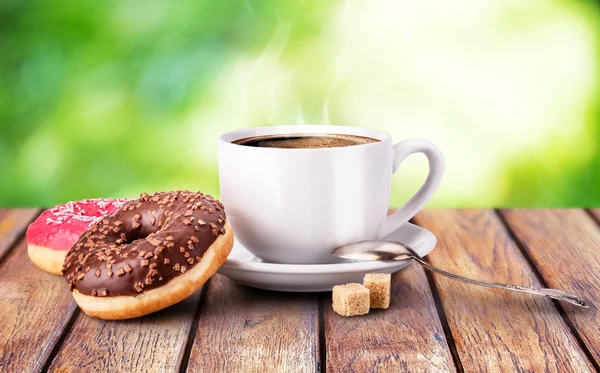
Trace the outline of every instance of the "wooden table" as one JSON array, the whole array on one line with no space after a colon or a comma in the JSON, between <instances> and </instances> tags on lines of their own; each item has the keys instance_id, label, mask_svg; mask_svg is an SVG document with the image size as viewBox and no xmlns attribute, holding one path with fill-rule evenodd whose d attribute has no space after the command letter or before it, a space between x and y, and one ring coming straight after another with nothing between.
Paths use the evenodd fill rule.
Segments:
<instances>
[{"instance_id":1,"label":"wooden table","mask_svg":"<svg viewBox=\"0 0 600 373\"><path fill-rule=\"evenodd\" d=\"M429 262L449 270L483 280L557 288L582 295L591 305L585 309L539 297L473 286L428 273L415 264L393 276L392 301L389 309L373 311L365 317L343 318L331 311L331 294L291 294L263 291L237 285L217 274L200 290L186 301L150 316L128 321L108 322L90 318L78 310L63 278L39 271L27 258L24 228L41 212L36 209L0 210L0 372L50 371L63 372L101 371L175 372L179 371L206 372L367 372L461 372L600 372L600 318L597 313L600 302L600 210L424 210L413 221L433 232L438 240L437 248L426 258Z\"/></svg>"}]
</instances>

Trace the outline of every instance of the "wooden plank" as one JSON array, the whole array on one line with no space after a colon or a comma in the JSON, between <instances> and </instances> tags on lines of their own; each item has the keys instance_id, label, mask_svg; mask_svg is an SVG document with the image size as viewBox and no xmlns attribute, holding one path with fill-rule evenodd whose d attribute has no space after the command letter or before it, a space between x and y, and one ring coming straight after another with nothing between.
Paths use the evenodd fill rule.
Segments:
<instances>
[{"instance_id":1,"label":"wooden plank","mask_svg":"<svg viewBox=\"0 0 600 373\"><path fill-rule=\"evenodd\" d=\"M189 298L173 306L148 316L130 320L106 322L80 313L69 334L63 343L50 367L50 371L72 372L81 372L92 368L96 371L107 372L127 371L134 372L175 372L179 371L187 340L200 297L201 289Z\"/></svg>"},{"instance_id":2,"label":"wooden plank","mask_svg":"<svg viewBox=\"0 0 600 373\"><path fill-rule=\"evenodd\" d=\"M8 251L16 241L18 239L22 236L29 223L34 220L36 216L40 213L40 209L34 209L0 209L0 259L3 258Z\"/></svg>"},{"instance_id":3,"label":"wooden plank","mask_svg":"<svg viewBox=\"0 0 600 373\"><path fill-rule=\"evenodd\" d=\"M530 371L535 372L594 372L593 366L549 299L525 294L481 287L434 275L434 280L439 293L460 360L465 371L500 372ZM500 219L492 210L425 210L414 219L418 224L433 232L438 239L438 248L427 257L431 264L455 273L482 280L530 286L541 286L540 282L519 249L511 239Z\"/></svg>"},{"instance_id":4,"label":"wooden plank","mask_svg":"<svg viewBox=\"0 0 600 373\"><path fill-rule=\"evenodd\" d=\"M357 317L342 317L334 312L331 305L331 293L326 297L324 307L324 323L327 357L327 372L373 372L377 371L392 372L456 372L454 364L425 274L416 263L392 276L392 295L389 310L371 310L368 315Z\"/></svg>"},{"instance_id":5,"label":"wooden plank","mask_svg":"<svg viewBox=\"0 0 600 373\"><path fill-rule=\"evenodd\" d=\"M549 286L577 294L589 302L590 309L583 309L564 303L563 308L596 362L600 365L600 283L600 229L585 211L579 209L575 210L505 210L501 212L517 238L521 241L523 247Z\"/></svg>"},{"instance_id":6,"label":"wooden plank","mask_svg":"<svg viewBox=\"0 0 600 373\"><path fill-rule=\"evenodd\" d=\"M8 255L0 265L0 372L21 372L38 371L42 368L74 312L76 307L65 280L61 277L44 272L36 267L28 258L26 250L26 243L23 239Z\"/></svg>"},{"instance_id":7,"label":"wooden plank","mask_svg":"<svg viewBox=\"0 0 600 373\"><path fill-rule=\"evenodd\" d=\"M318 332L318 299L316 295L272 292L237 285L225 277L217 274L211 279L200 316L199 323L191 351L188 367L189 372L316 372L319 365Z\"/></svg>"}]
</instances>

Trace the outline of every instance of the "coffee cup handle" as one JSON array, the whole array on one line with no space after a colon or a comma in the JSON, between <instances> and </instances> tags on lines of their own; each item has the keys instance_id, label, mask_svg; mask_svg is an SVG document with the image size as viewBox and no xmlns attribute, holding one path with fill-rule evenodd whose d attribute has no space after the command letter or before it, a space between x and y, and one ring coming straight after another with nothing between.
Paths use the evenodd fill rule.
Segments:
<instances>
[{"instance_id":1,"label":"coffee cup handle","mask_svg":"<svg viewBox=\"0 0 600 373\"><path fill-rule=\"evenodd\" d=\"M402 162L410 155L416 153L423 153L427 158L429 165L429 172L427 178L424 183L413 197L404 205L391 215L386 218L379 234L379 239L385 238L394 232L407 222L423 208L426 203L434 194L441 182L444 173L445 163L444 158L441 152L434 144L427 140L419 139L409 139L400 142L394 145L394 149L393 174L397 171Z\"/></svg>"}]
</instances>

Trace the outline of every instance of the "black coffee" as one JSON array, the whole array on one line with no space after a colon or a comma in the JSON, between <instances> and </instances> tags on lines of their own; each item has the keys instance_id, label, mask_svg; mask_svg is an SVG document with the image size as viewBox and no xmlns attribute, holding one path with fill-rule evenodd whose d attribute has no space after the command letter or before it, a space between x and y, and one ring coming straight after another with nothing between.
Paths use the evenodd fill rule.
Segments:
<instances>
[{"instance_id":1,"label":"black coffee","mask_svg":"<svg viewBox=\"0 0 600 373\"><path fill-rule=\"evenodd\" d=\"M359 136L343 134L279 134L277 135L271 135L251 137L233 141L234 144L257 147L270 148L323 148L344 147L378 142L381 140Z\"/></svg>"}]
</instances>

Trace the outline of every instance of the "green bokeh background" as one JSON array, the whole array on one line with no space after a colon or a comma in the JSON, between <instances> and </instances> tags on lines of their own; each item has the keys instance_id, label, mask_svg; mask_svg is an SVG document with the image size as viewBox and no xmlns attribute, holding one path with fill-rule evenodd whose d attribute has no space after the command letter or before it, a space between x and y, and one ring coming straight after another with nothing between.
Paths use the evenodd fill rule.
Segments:
<instances>
[{"instance_id":1,"label":"green bokeh background","mask_svg":"<svg viewBox=\"0 0 600 373\"><path fill-rule=\"evenodd\" d=\"M142 192L185 188L218 195L216 140L220 133L238 128L278 124L323 123L369 127L391 133L396 140L425 136L442 148L447 160L446 177L429 207L600 206L600 5L591 1L492 0L358 1L104 1L100 2L48 1L1 2L0 16L0 206L49 206L71 200L98 197L132 197ZM398 206L413 194L426 176L426 161L416 155L407 160L394 180L392 204Z\"/></svg>"}]
</instances>

